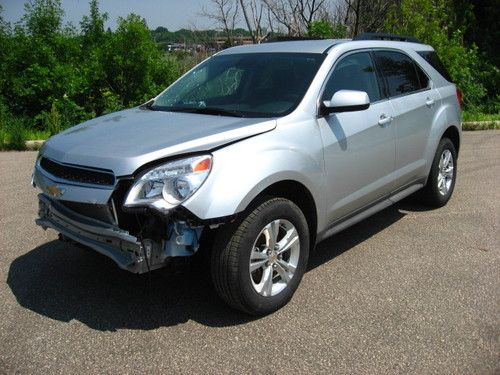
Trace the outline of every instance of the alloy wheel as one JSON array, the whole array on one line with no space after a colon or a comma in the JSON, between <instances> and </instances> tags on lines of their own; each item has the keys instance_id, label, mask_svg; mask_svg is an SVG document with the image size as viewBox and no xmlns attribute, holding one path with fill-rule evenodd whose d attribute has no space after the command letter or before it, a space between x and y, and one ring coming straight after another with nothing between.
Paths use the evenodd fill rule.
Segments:
<instances>
[{"instance_id":1,"label":"alloy wheel","mask_svg":"<svg viewBox=\"0 0 500 375\"><path fill-rule=\"evenodd\" d=\"M446 149L442 152L439 163L439 169L437 181L437 186L439 193L444 196L448 194L452 185L453 181L454 173L454 167L453 156L450 150Z\"/></svg>"},{"instance_id":2,"label":"alloy wheel","mask_svg":"<svg viewBox=\"0 0 500 375\"><path fill-rule=\"evenodd\" d=\"M258 294L267 297L274 296L284 290L294 275L299 261L300 249L300 240L298 232L295 227L290 221L283 219L278 219L269 223L262 229L253 245L250 257L249 267L251 280L253 287Z\"/></svg>"}]
</instances>

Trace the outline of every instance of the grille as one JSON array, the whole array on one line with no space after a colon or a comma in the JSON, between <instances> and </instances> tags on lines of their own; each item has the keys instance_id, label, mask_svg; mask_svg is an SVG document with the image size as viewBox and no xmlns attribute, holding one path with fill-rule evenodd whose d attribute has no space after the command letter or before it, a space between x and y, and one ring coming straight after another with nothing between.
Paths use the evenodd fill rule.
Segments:
<instances>
[{"instance_id":1,"label":"grille","mask_svg":"<svg viewBox=\"0 0 500 375\"><path fill-rule=\"evenodd\" d=\"M113 216L112 209L110 205L100 205L94 204L65 201L58 201L66 207L79 214L88 217L104 222L111 224L116 224Z\"/></svg>"},{"instance_id":2,"label":"grille","mask_svg":"<svg viewBox=\"0 0 500 375\"><path fill-rule=\"evenodd\" d=\"M61 164L46 158L42 158L39 165L45 170L54 176L65 180L83 183L101 185L114 185L115 179L114 174L110 172L99 171Z\"/></svg>"}]
</instances>

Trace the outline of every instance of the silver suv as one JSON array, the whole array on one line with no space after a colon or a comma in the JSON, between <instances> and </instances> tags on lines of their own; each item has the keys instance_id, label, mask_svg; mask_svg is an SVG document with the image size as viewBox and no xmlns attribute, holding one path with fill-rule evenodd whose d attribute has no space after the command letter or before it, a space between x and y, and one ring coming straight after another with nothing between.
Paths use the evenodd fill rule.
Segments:
<instances>
[{"instance_id":1,"label":"silver suv","mask_svg":"<svg viewBox=\"0 0 500 375\"><path fill-rule=\"evenodd\" d=\"M460 93L448 77L432 47L412 40L390 35L365 35L351 40L323 40L287 41L236 47L223 50L192 69L155 98L142 106L106 115L75 126L49 139L39 153L32 182L40 188L38 225L58 230L61 239L81 244L109 257L121 268L136 273L144 273L162 267L175 258L192 256L199 251L209 256L213 283L220 297L233 307L251 314L265 314L277 310L288 302L297 288L306 269L309 253L318 242L417 191L431 205L442 206L450 199L455 185L460 137Z\"/></svg>"}]
</instances>

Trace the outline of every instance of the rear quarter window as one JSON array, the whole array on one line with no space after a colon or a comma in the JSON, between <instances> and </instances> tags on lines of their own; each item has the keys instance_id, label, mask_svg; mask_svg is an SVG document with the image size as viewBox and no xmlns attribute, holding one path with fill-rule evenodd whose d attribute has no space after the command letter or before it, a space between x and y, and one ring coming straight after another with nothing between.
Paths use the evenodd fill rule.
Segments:
<instances>
[{"instance_id":1,"label":"rear quarter window","mask_svg":"<svg viewBox=\"0 0 500 375\"><path fill-rule=\"evenodd\" d=\"M421 89L425 89L429 87L429 79L425 72L416 64L415 63L415 68L417 72L418 77L420 82L420 87Z\"/></svg>"},{"instance_id":2,"label":"rear quarter window","mask_svg":"<svg viewBox=\"0 0 500 375\"><path fill-rule=\"evenodd\" d=\"M435 51L417 51L417 53L437 71L439 72L441 76L447 80L447 81L452 82L452 79L448 72Z\"/></svg>"}]
</instances>

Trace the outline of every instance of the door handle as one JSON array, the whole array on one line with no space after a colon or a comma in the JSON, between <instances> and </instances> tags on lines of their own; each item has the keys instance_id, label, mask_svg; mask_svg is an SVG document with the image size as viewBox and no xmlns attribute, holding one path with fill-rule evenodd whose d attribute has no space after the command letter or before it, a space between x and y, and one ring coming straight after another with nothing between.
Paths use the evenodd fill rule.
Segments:
<instances>
[{"instance_id":1,"label":"door handle","mask_svg":"<svg viewBox=\"0 0 500 375\"><path fill-rule=\"evenodd\" d=\"M384 114L382 114L378 122L379 125L382 126L389 124L392 122L393 118L392 116L387 116Z\"/></svg>"},{"instance_id":2,"label":"door handle","mask_svg":"<svg viewBox=\"0 0 500 375\"><path fill-rule=\"evenodd\" d=\"M427 98L426 103L425 101L426 106L431 107L435 104L435 100L430 98Z\"/></svg>"}]
</instances>

